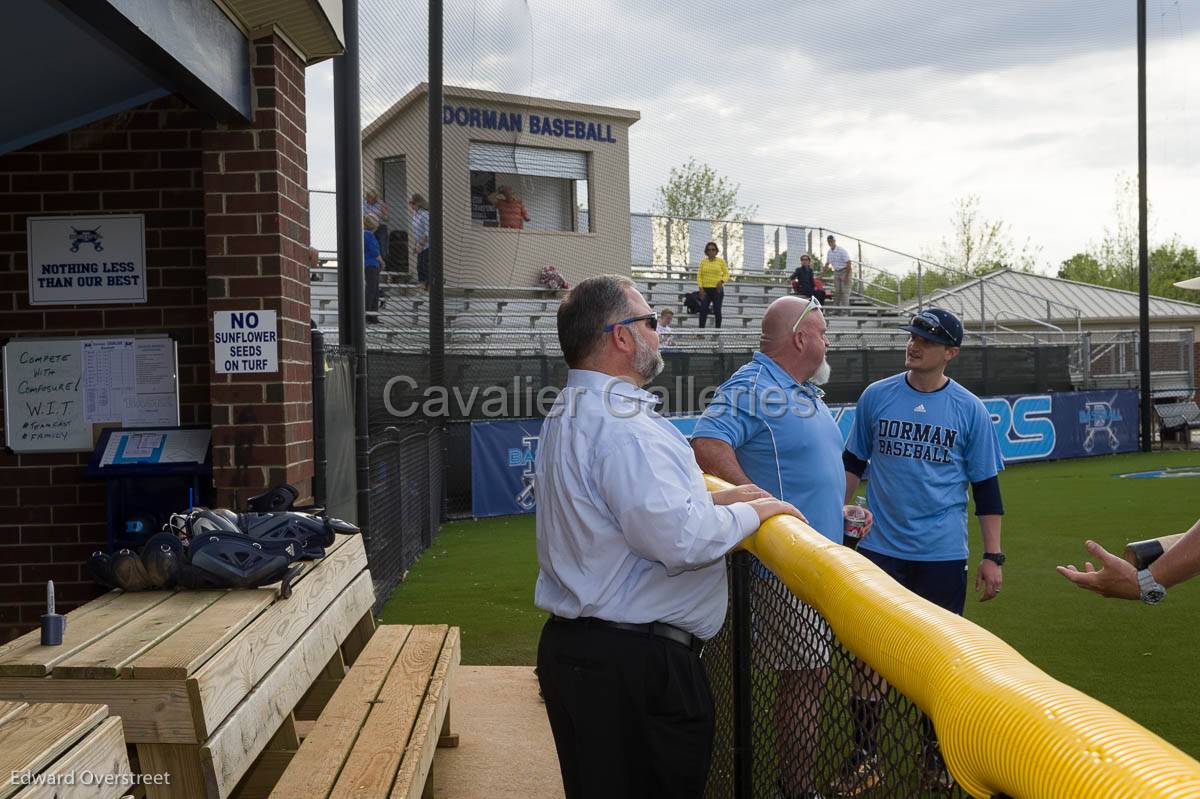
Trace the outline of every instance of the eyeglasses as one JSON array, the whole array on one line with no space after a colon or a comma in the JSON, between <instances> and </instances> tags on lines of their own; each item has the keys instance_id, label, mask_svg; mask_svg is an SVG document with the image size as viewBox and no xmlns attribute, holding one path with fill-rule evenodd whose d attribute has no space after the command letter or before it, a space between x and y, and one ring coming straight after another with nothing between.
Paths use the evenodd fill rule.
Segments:
<instances>
[{"instance_id":1,"label":"eyeglasses","mask_svg":"<svg viewBox=\"0 0 1200 799\"><path fill-rule=\"evenodd\" d=\"M819 311L822 310L822 306L815 296L809 298L809 301L797 319L793 326L793 333L798 332L802 322L808 313L814 309Z\"/></svg>"},{"instance_id":2,"label":"eyeglasses","mask_svg":"<svg viewBox=\"0 0 1200 799\"><path fill-rule=\"evenodd\" d=\"M620 325L630 325L642 321L646 321L650 330L656 330L658 325L658 316L655 312L647 315L639 316L626 319L603 326L603 332L610 332Z\"/></svg>"}]
</instances>

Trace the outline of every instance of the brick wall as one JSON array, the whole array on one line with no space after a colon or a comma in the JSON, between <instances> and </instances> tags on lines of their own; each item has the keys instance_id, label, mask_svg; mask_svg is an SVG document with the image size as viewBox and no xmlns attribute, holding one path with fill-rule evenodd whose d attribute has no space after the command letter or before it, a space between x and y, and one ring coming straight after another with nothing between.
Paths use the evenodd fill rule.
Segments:
<instances>
[{"instance_id":1,"label":"brick wall","mask_svg":"<svg viewBox=\"0 0 1200 799\"><path fill-rule=\"evenodd\" d=\"M265 488L285 481L298 487L301 497L310 497L313 470L309 274L309 237L305 124L304 66L298 55L276 35L253 42L254 122L243 125L223 125L204 133L204 185L206 192L206 247L208 259L208 304L210 313L219 310L274 309L278 315L280 373L266 375L212 374L213 465L218 504L232 505Z\"/></svg>"},{"instance_id":2,"label":"brick wall","mask_svg":"<svg viewBox=\"0 0 1200 799\"><path fill-rule=\"evenodd\" d=\"M181 422L209 423L209 346L207 337L201 128L207 118L176 98L165 98L0 157L0 333L4 336L39 335L75 335L171 332L179 346ZM44 581L52 578L67 608L95 595L97 590L81 573L81 562L105 541L103 485L82 477L88 453L0 455L0 641L36 622L44 607ZM146 304L29 307L27 294L26 221L28 216L97 213L145 213L148 299Z\"/></svg>"},{"instance_id":3,"label":"brick wall","mask_svg":"<svg viewBox=\"0 0 1200 799\"><path fill-rule=\"evenodd\" d=\"M313 467L308 265L309 242L303 60L279 37L273 34L252 42L254 121L242 124L216 124L177 98L166 98L0 157L0 335L103 335L170 332L179 344L181 423L212 425L216 504L233 507L268 486L288 481L310 498ZM105 487L82 476L88 453L0 455L0 642L36 623L44 607L44 580L54 579L65 610L99 593L81 571L86 556L104 544ZM148 304L31 308L28 303L25 224L28 216L77 213L145 213ZM211 362L212 311L274 309L278 315L280 372L262 375L217 375Z\"/></svg>"}]
</instances>

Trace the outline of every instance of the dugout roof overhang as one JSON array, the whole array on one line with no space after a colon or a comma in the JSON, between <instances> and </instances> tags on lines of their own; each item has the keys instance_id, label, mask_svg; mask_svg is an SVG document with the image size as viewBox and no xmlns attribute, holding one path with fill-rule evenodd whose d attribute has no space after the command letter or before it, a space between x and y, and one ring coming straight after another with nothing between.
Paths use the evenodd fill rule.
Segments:
<instances>
[{"instance_id":1,"label":"dugout roof overhang","mask_svg":"<svg viewBox=\"0 0 1200 799\"><path fill-rule=\"evenodd\" d=\"M1138 320L1138 293L1093 285L1040 274L1017 271L1005 268L951 287L934 291L923 297L922 306L940 305L959 315L967 328L978 328L982 322L1028 319L1047 321L1057 325L1094 324L1136 325ZM1150 319L1156 323L1167 322L1189 325L1200 323L1200 304L1172 299L1150 296ZM905 310L914 310L918 304L911 300Z\"/></svg>"},{"instance_id":2,"label":"dugout roof overhang","mask_svg":"<svg viewBox=\"0 0 1200 799\"><path fill-rule=\"evenodd\" d=\"M310 64L342 52L342 0L24 0L6 8L4 29L0 36L0 96L4 96L6 113L0 124L0 153L12 151L169 94L177 94L218 121L249 120L252 115L249 42L271 31L279 32Z\"/></svg>"}]
</instances>

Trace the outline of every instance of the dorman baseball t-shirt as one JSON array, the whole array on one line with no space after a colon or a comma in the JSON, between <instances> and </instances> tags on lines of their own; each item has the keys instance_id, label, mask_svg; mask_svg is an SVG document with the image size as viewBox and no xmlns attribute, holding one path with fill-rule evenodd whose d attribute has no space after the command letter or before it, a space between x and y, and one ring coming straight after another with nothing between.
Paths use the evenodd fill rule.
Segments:
<instances>
[{"instance_id":1,"label":"dorman baseball t-shirt","mask_svg":"<svg viewBox=\"0 0 1200 799\"><path fill-rule=\"evenodd\" d=\"M920 392L908 384L906 372L870 384L861 396L846 447L851 454L869 462L867 501L875 517L874 527L858 548L902 559L920 561L960 560L967 558L967 485L994 477L1004 467L991 417L980 399L952 379L936 392Z\"/></svg>"}]
</instances>

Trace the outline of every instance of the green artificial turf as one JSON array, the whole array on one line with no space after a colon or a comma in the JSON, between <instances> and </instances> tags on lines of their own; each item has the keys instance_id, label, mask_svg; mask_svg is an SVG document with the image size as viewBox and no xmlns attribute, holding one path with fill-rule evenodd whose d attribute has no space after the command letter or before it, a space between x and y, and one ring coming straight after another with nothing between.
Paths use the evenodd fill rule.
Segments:
<instances>
[{"instance_id":1,"label":"green artificial turf","mask_svg":"<svg viewBox=\"0 0 1200 799\"><path fill-rule=\"evenodd\" d=\"M1115 479L1116 474L1173 466L1200 465L1200 452L1167 452L1013 466L1001 476L1006 511L1003 541L1008 558L1002 595L983 605L969 595L966 616L996 634L1050 675L1120 710L1193 756L1200 757L1200 724L1194 674L1200 659L1200 581L1175 587L1160 606L1104 599L1073 587L1054 571L1055 564L1074 563L1082 568L1084 537L1092 537L1118 553L1127 541L1186 530L1200 514L1200 478L1154 479ZM448 523L382 609L384 623L448 623L462 627L464 664L532 665L544 614L533 606L532 597L537 571L532 516ZM971 525L972 581L980 545L977 526Z\"/></svg>"}]
</instances>

